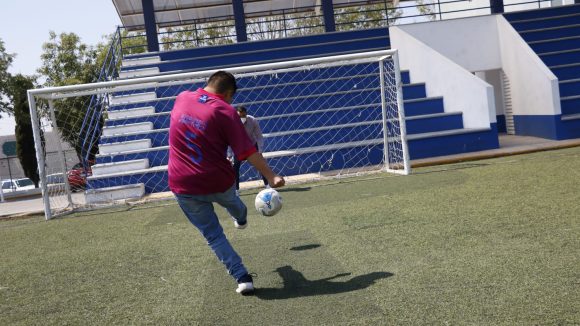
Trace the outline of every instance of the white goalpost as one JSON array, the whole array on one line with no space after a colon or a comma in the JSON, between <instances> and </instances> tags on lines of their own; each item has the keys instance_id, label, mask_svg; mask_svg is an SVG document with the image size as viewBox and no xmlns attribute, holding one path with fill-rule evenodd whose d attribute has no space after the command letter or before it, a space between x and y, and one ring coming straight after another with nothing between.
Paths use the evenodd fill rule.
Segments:
<instances>
[{"instance_id":1,"label":"white goalpost","mask_svg":"<svg viewBox=\"0 0 580 326\"><path fill-rule=\"evenodd\" d=\"M340 176L356 174L362 171L384 171L400 174L410 174L409 152L406 135L402 80L396 49L221 69L235 74L238 86L232 106L243 106L258 120L264 136L263 155L275 171L286 176L309 176L296 179L306 181L324 175ZM218 70L207 70L118 80L108 82L28 90L28 95L46 219L77 210L108 206L142 197L148 194L168 191L167 176L169 116L176 96L183 91L203 87L208 77ZM44 150L44 135L49 131L60 138L57 155L48 157ZM247 164L243 164L240 173L241 181L259 180L259 174Z\"/></svg>"}]
</instances>

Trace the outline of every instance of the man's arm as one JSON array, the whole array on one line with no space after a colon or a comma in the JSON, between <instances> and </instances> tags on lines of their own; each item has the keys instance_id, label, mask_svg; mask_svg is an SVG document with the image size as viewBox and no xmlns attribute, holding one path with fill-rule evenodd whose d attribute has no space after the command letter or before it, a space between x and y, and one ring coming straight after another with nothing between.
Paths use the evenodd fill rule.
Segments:
<instances>
[{"instance_id":1,"label":"man's arm","mask_svg":"<svg viewBox=\"0 0 580 326\"><path fill-rule=\"evenodd\" d=\"M276 188L284 186L285 182L284 178L274 173L268 165L266 161L263 157L259 152L255 152L246 159L251 164L267 179L270 186Z\"/></svg>"}]
</instances>

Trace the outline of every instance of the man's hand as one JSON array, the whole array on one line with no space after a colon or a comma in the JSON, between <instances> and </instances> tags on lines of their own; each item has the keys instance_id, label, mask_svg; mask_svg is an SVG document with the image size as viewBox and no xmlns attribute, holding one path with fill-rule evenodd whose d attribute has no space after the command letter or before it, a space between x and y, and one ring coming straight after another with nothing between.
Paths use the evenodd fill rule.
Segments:
<instances>
[{"instance_id":1,"label":"man's hand","mask_svg":"<svg viewBox=\"0 0 580 326\"><path fill-rule=\"evenodd\" d=\"M269 185L273 188L277 188L281 187L285 185L285 180L282 176L276 175L273 178L269 179L268 180Z\"/></svg>"}]
</instances>

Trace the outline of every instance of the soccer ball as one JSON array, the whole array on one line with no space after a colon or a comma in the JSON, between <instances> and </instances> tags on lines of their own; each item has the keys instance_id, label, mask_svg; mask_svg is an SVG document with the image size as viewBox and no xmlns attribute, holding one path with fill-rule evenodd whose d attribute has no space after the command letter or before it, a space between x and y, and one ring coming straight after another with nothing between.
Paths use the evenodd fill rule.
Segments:
<instances>
[{"instance_id":1,"label":"soccer ball","mask_svg":"<svg viewBox=\"0 0 580 326\"><path fill-rule=\"evenodd\" d=\"M281 210L282 206L282 198L276 190L272 189L264 189L257 194L255 201L255 207L258 212L265 216L272 216L276 214Z\"/></svg>"}]
</instances>

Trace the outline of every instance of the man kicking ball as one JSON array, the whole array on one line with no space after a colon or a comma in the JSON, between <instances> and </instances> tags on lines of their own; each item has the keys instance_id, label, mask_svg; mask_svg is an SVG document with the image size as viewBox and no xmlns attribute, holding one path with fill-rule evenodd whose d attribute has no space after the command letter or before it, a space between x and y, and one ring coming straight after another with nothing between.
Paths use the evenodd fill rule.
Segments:
<instances>
[{"instance_id":1,"label":"man kicking ball","mask_svg":"<svg viewBox=\"0 0 580 326\"><path fill-rule=\"evenodd\" d=\"M238 283L237 292L245 295L254 291L253 281L238 255L225 236L213 207L214 202L224 207L234 220L234 226L238 229L244 229L247 225L247 208L236 194L234 170L226 157L226 152L229 145L238 160L248 160L267 180L273 188L284 186L286 180L274 173L249 138L237 112L230 104L237 89L235 77L228 72L218 71L211 76L205 88L194 91L184 91L177 96L171 115L169 133L169 161L168 165L169 187L175 195L179 205L190 222L199 229L218 258L225 266L228 272Z\"/></svg>"}]
</instances>

